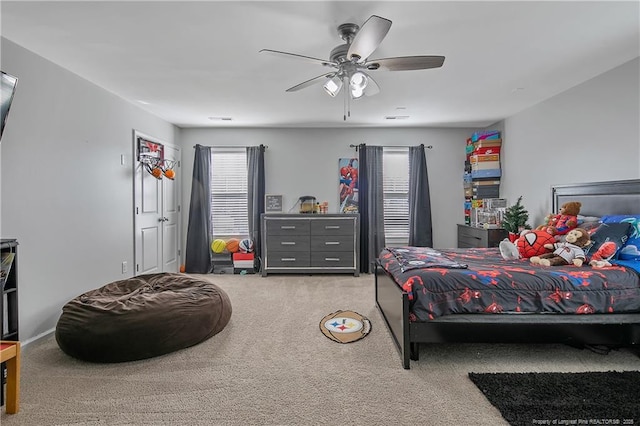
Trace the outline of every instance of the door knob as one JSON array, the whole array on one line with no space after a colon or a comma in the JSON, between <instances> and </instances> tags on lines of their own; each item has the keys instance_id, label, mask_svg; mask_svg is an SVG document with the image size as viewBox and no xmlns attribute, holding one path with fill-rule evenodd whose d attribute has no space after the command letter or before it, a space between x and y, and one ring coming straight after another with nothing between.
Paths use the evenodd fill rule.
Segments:
<instances>
[{"instance_id":1,"label":"door knob","mask_svg":"<svg viewBox=\"0 0 640 426\"><path fill-rule=\"evenodd\" d=\"M169 221L169 219L165 217L161 217L163 218L159 218L158 221L160 222L164 222Z\"/></svg>"}]
</instances>

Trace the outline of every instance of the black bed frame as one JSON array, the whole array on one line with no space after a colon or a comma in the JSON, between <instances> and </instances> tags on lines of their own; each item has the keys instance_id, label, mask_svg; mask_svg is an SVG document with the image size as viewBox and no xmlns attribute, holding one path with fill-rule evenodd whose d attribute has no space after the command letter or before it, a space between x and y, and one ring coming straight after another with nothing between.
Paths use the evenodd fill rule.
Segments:
<instances>
[{"instance_id":1,"label":"black bed frame","mask_svg":"<svg viewBox=\"0 0 640 426\"><path fill-rule=\"evenodd\" d=\"M410 360L418 360L420 343L482 343L563 343L575 345L592 345L625 346L640 345L640 313L626 314L564 315L540 314L512 315L472 314L459 314L444 316L428 322L409 322L409 296L377 262L375 272L375 302L400 352L404 369L410 369ZM554 186L551 191L553 211L557 211L559 206L568 201L578 201L582 202L581 213L587 216L611 214L636 214L640 212L640 179Z\"/></svg>"}]
</instances>

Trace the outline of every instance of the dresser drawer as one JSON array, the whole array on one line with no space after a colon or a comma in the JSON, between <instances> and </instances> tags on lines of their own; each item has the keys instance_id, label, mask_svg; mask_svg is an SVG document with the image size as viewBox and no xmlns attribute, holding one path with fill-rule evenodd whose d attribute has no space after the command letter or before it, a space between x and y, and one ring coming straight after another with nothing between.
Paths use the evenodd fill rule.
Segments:
<instances>
[{"instance_id":1,"label":"dresser drawer","mask_svg":"<svg viewBox=\"0 0 640 426\"><path fill-rule=\"evenodd\" d=\"M354 267L354 258L353 253L347 252L320 251L316 252L311 252L311 267Z\"/></svg>"},{"instance_id":2,"label":"dresser drawer","mask_svg":"<svg viewBox=\"0 0 640 426\"><path fill-rule=\"evenodd\" d=\"M313 236L311 240L311 251L354 251L354 239L353 235L336 235L334 236L323 235Z\"/></svg>"},{"instance_id":3,"label":"dresser drawer","mask_svg":"<svg viewBox=\"0 0 640 426\"><path fill-rule=\"evenodd\" d=\"M265 221L266 227L266 233L269 237L276 235L308 235L310 232L310 221L307 219L270 219Z\"/></svg>"},{"instance_id":4,"label":"dresser drawer","mask_svg":"<svg viewBox=\"0 0 640 426\"><path fill-rule=\"evenodd\" d=\"M266 259L266 267L273 268L286 267L290 267L294 268L299 267L308 267L310 263L310 255L308 251L304 252L288 251L283 251L281 252L268 252Z\"/></svg>"},{"instance_id":5,"label":"dresser drawer","mask_svg":"<svg viewBox=\"0 0 640 426\"><path fill-rule=\"evenodd\" d=\"M308 252L310 248L310 235L270 235L266 243L267 252L272 251L286 251L297 252L304 251Z\"/></svg>"},{"instance_id":6,"label":"dresser drawer","mask_svg":"<svg viewBox=\"0 0 640 426\"><path fill-rule=\"evenodd\" d=\"M354 220L346 218L344 219L316 219L311 222L311 234L315 236L328 235L354 235Z\"/></svg>"}]
</instances>

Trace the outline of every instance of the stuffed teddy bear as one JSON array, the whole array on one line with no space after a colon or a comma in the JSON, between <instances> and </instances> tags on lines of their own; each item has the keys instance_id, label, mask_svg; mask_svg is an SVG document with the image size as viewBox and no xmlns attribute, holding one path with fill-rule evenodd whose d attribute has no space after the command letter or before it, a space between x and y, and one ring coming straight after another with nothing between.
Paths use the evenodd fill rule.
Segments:
<instances>
[{"instance_id":1,"label":"stuffed teddy bear","mask_svg":"<svg viewBox=\"0 0 640 426\"><path fill-rule=\"evenodd\" d=\"M578 220L577 217L580 211L581 206L581 202L567 202L562 205L558 214L551 214L545 217L545 224L538 226L535 230L544 230L553 236L558 235L564 235L572 229L576 228L578 224Z\"/></svg>"},{"instance_id":2,"label":"stuffed teddy bear","mask_svg":"<svg viewBox=\"0 0 640 426\"><path fill-rule=\"evenodd\" d=\"M586 259L586 255L583 248L590 244L590 240L588 232L582 228L574 228L567 233L564 242L557 242L553 244L544 244L546 248L554 252L531 257L530 262L534 264L539 264L545 266L570 265L581 266Z\"/></svg>"}]
</instances>

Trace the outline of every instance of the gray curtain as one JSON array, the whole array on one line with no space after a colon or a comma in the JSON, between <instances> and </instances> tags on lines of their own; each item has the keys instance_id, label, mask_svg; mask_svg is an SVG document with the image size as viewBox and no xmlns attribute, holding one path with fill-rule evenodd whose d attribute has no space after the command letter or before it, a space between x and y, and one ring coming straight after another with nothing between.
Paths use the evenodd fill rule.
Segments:
<instances>
[{"instance_id":1,"label":"gray curtain","mask_svg":"<svg viewBox=\"0 0 640 426\"><path fill-rule=\"evenodd\" d=\"M256 258L261 259L261 215L264 211L265 193L265 174L264 161L265 145L247 147L248 192L248 201L249 231L250 237L254 243L254 251Z\"/></svg>"},{"instance_id":2,"label":"gray curtain","mask_svg":"<svg viewBox=\"0 0 640 426\"><path fill-rule=\"evenodd\" d=\"M432 234L432 223L429 186L427 167L424 145L409 147L409 246L433 247Z\"/></svg>"},{"instance_id":3,"label":"gray curtain","mask_svg":"<svg viewBox=\"0 0 640 426\"><path fill-rule=\"evenodd\" d=\"M211 163L211 152L210 147L196 145L194 158L190 204L185 257L185 272L190 273L210 273L212 268L212 258L210 246L211 226L210 214L211 210L211 195L210 191L211 181L210 173Z\"/></svg>"},{"instance_id":4,"label":"gray curtain","mask_svg":"<svg viewBox=\"0 0 640 426\"><path fill-rule=\"evenodd\" d=\"M385 244L384 225L383 180L383 146L368 146L361 144L358 148L359 152L358 179L358 208L360 216L360 272L371 273L375 270L375 261Z\"/></svg>"}]
</instances>

